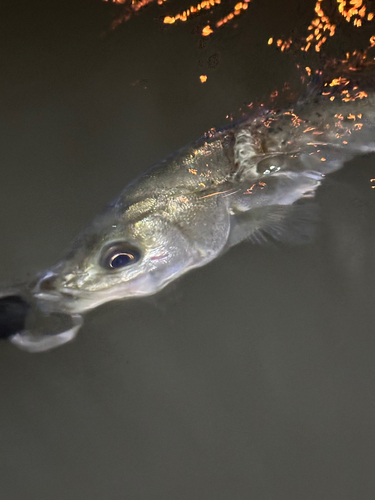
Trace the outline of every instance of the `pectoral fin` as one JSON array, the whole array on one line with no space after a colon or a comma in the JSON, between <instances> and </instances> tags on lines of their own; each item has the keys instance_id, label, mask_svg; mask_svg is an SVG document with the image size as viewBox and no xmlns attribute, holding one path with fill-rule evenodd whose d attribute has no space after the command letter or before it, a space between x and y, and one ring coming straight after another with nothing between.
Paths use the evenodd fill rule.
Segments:
<instances>
[{"instance_id":1,"label":"pectoral fin","mask_svg":"<svg viewBox=\"0 0 375 500\"><path fill-rule=\"evenodd\" d=\"M303 244L308 242L312 239L317 219L317 205L309 202L291 204L289 205L273 205L254 209L233 216L230 233L228 241L228 246L232 246L244 240L250 240L251 242L260 244L277 241L289 244Z\"/></svg>"}]
</instances>

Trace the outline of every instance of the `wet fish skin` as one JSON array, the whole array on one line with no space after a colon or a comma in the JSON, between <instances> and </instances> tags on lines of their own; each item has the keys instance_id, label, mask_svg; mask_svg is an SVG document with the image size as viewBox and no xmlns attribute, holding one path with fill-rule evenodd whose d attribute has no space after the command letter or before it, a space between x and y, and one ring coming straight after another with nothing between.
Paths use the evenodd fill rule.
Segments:
<instances>
[{"instance_id":1,"label":"wet fish skin","mask_svg":"<svg viewBox=\"0 0 375 500\"><path fill-rule=\"evenodd\" d=\"M41 276L33 292L45 307L57 308L73 313L82 313L110 300L154 294L190 269L205 265L233 245L247 239L258 242L265 241L269 235L276 239L290 241L290 221L296 211L299 228L304 224L295 202L303 198L312 197L325 175L339 169L343 163L357 154L374 151L375 102L373 94L347 102L337 99L332 100L319 92L297 102L294 106L282 111L269 110L223 131L213 132L152 168L129 185L119 196L75 241L65 260ZM103 265L103 255L108 247L134 248L140 257L119 270Z\"/></svg>"},{"instance_id":2,"label":"wet fish skin","mask_svg":"<svg viewBox=\"0 0 375 500\"><path fill-rule=\"evenodd\" d=\"M220 196L205 196L228 186L228 172L233 166L226 134L219 133L183 150L173 157L155 166L126 188L120 195L75 241L65 260L49 271L39 282L35 291L44 302L61 297L57 306L73 312L82 312L109 300L130 296L140 296L155 293L176 277L191 268L201 266L213 259L226 244L230 227L230 215L227 202ZM103 248L123 242L140 251L141 261L118 271L103 268L100 264Z\"/></svg>"}]
</instances>

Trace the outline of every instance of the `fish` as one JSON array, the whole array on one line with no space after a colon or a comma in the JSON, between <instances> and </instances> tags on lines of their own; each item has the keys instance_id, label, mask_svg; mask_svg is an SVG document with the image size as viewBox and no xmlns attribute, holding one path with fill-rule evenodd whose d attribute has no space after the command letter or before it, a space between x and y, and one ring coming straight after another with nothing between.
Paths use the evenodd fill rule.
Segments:
<instances>
[{"instance_id":1,"label":"fish","mask_svg":"<svg viewBox=\"0 0 375 500\"><path fill-rule=\"evenodd\" d=\"M61 261L38 276L28 288L28 298L45 314L64 314L73 320L70 327L46 342L45 336L36 336L28 330L16 332L11 338L12 342L28 350L45 350L72 339L82 324L82 314L109 301L156 294L170 283L191 270L205 265L245 240L258 244L270 242L302 243L310 240L313 215L310 202L326 176L336 171L352 158L375 151L375 103L373 63L356 68L342 64L334 73L327 72L316 81L312 79L303 95L285 107L260 107L258 112L220 130L212 129L201 138L152 167L132 182L76 238Z\"/></svg>"}]
</instances>

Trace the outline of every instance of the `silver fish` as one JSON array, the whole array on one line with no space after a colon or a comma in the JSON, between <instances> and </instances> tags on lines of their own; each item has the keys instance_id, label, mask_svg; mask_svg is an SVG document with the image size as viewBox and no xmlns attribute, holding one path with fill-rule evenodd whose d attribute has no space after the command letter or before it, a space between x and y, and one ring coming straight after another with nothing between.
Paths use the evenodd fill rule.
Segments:
<instances>
[{"instance_id":1,"label":"silver fish","mask_svg":"<svg viewBox=\"0 0 375 500\"><path fill-rule=\"evenodd\" d=\"M115 201L110 204L74 242L65 259L38 277L29 292L43 311L61 311L74 317L111 300L155 294L169 283L193 268L203 266L243 240L261 243L270 240L296 242L309 238L309 213L304 200L312 197L326 175L337 170L348 160L356 155L375 151L375 97L366 86L359 87L351 74L316 84L293 105L281 110L267 109L225 130L208 132L203 138L153 167L124 189ZM28 349L28 343L21 332L13 337L14 342Z\"/></svg>"}]
</instances>

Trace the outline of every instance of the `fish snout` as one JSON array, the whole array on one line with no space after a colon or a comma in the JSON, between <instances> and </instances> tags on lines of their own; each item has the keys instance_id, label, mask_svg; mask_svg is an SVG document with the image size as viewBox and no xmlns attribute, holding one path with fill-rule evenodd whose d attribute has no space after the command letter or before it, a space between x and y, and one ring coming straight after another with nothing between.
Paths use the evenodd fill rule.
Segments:
<instances>
[{"instance_id":1,"label":"fish snout","mask_svg":"<svg viewBox=\"0 0 375 500\"><path fill-rule=\"evenodd\" d=\"M64 295L68 294L71 295L73 294L73 290L66 290L74 286L77 280L76 276L73 274L69 274L57 273L54 271L48 271L42 276L41 276L37 282L35 290L36 293L52 293L50 294L58 293Z\"/></svg>"},{"instance_id":2,"label":"fish snout","mask_svg":"<svg viewBox=\"0 0 375 500\"><path fill-rule=\"evenodd\" d=\"M48 271L39 278L33 290L33 293L38 300L45 304L45 309L64 309L73 298L74 294L74 290L65 289L65 282L62 280L61 275L53 271Z\"/></svg>"}]
</instances>

